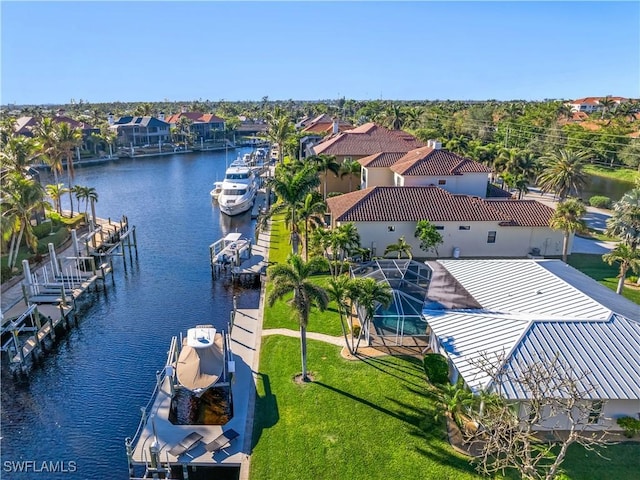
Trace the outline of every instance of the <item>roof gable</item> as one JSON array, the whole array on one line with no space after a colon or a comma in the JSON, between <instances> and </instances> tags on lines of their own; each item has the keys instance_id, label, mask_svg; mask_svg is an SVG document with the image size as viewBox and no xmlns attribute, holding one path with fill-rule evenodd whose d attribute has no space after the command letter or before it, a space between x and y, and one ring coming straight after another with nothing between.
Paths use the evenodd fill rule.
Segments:
<instances>
[{"instance_id":1,"label":"roof gable","mask_svg":"<svg viewBox=\"0 0 640 480\"><path fill-rule=\"evenodd\" d=\"M392 171L404 176L442 176L461 175L465 173L490 173L490 169L479 163L445 150L435 149L427 146L410 151L396 162L391 168Z\"/></svg>"},{"instance_id":2,"label":"roof gable","mask_svg":"<svg viewBox=\"0 0 640 480\"><path fill-rule=\"evenodd\" d=\"M372 123L368 123L358 127L348 130L339 133L313 147L315 154L322 154L348 156L365 156L381 152L406 152L419 147L424 146L424 144L411 135L402 131L390 130Z\"/></svg>"}]
</instances>

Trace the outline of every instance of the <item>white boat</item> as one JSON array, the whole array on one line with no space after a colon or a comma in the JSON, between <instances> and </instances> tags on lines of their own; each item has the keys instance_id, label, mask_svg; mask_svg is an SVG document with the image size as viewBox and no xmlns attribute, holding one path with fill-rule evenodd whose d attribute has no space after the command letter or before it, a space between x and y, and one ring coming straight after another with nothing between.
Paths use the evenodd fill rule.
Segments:
<instances>
[{"instance_id":1,"label":"white boat","mask_svg":"<svg viewBox=\"0 0 640 480\"><path fill-rule=\"evenodd\" d=\"M218 198L222 190L222 188L223 182L219 181L215 182L214 183L214 187L210 192L210 194L213 200L218 200Z\"/></svg>"},{"instance_id":2,"label":"white boat","mask_svg":"<svg viewBox=\"0 0 640 480\"><path fill-rule=\"evenodd\" d=\"M183 338L181 348L176 365L176 376L180 385L199 396L203 394L206 390L216 385L220 379L224 379L228 370L225 353L226 343L223 333L218 332L212 325L199 325L188 330L186 338Z\"/></svg>"},{"instance_id":3,"label":"white boat","mask_svg":"<svg viewBox=\"0 0 640 480\"><path fill-rule=\"evenodd\" d=\"M257 191L257 185L254 171L243 161L235 160L226 171L225 178L222 183L220 193L218 197L218 203L222 212L231 216L240 214L250 210L253 205Z\"/></svg>"}]
</instances>

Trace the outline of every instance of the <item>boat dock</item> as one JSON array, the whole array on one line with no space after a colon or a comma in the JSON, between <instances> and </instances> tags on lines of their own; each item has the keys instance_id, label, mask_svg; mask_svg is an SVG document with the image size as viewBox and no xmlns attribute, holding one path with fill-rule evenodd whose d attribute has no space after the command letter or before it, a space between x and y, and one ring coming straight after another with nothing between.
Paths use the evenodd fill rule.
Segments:
<instances>
[{"instance_id":1,"label":"boat dock","mask_svg":"<svg viewBox=\"0 0 640 480\"><path fill-rule=\"evenodd\" d=\"M100 283L105 288L108 274L113 274L113 256L122 256L126 271L125 247L136 249L135 227L131 227L124 216L121 222L114 223L109 220L98 219L97 225L90 227L87 233L79 237L74 229L71 233L71 247L58 255L52 243L48 245L49 252L48 261L33 269L27 260L22 261L23 280L2 290L2 314L0 324L1 351L8 355L10 369L14 373L27 371L29 357L37 358L45 352L48 340L55 341L58 326L70 329L76 306L76 301L93 288L97 291Z\"/></svg>"},{"instance_id":2,"label":"boat dock","mask_svg":"<svg viewBox=\"0 0 640 480\"><path fill-rule=\"evenodd\" d=\"M213 277L218 278L230 275L233 282L241 283L250 282L255 282L264 272L267 265L266 250L263 246L254 243L249 239L243 238L241 234L237 233L232 233L210 245L210 259Z\"/></svg>"}]
</instances>

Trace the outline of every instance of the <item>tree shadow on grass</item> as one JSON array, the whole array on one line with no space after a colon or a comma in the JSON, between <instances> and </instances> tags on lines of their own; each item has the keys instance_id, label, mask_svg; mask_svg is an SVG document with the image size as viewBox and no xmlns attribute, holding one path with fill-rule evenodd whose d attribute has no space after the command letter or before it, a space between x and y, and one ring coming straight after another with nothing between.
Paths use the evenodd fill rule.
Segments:
<instances>
[{"instance_id":1,"label":"tree shadow on grass","mask_svg":"<svg viewBox=\"0 0 640 480\"><path fill-rule=\"evenodd\" d=\"M252 440L251 450L254 449L258 442L264 429L270 428L277 424L279 420L279 411L276 397L272 392L269 377L270 376L257 372L258 382L262 383L264 393L262 396L256 391Z\"/></svg>"},{"instance_id":2,"label":"tree shadow on grass","mask_svg":"<svg viewBox=\"0 0 640 480\"><path fill-rule=\"evenodd\" d=\"M419 372L424 372L423 368L416 366L419 365L419 361L411 357L395 357L405 360L413 366L409 367L406 367L382 357L372 357L359 354L358 357L362 362L381 372L399 379L405 383L413 385L419 388L424 386L424 383L416 383L411 381L406 377L410 376L421 380L425 383L426 379L424 373L420 374ZM402 372L403 376L393 372L395 371Z\"/></svg>"}]
</instances>

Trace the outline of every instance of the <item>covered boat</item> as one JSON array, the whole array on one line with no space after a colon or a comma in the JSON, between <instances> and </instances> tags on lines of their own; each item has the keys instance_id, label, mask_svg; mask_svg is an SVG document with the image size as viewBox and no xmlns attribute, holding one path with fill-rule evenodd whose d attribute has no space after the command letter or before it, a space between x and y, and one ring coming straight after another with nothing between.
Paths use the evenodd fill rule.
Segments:
<instances>
[{"instance_id":1,"label":"covered boat","mask_svg":"<svg viewBox=\"0 0 640 480\"><path fill-rule=\"evenodd\" d=\"M223 376L225 369L225 347L224 336L211 325L200 325L188 330L187 335L183 340L181 349L176 366L176 373L178 381L182 386L198 395L202 394L209 388L214 386Z\"/></svg>"}]
</instances>

